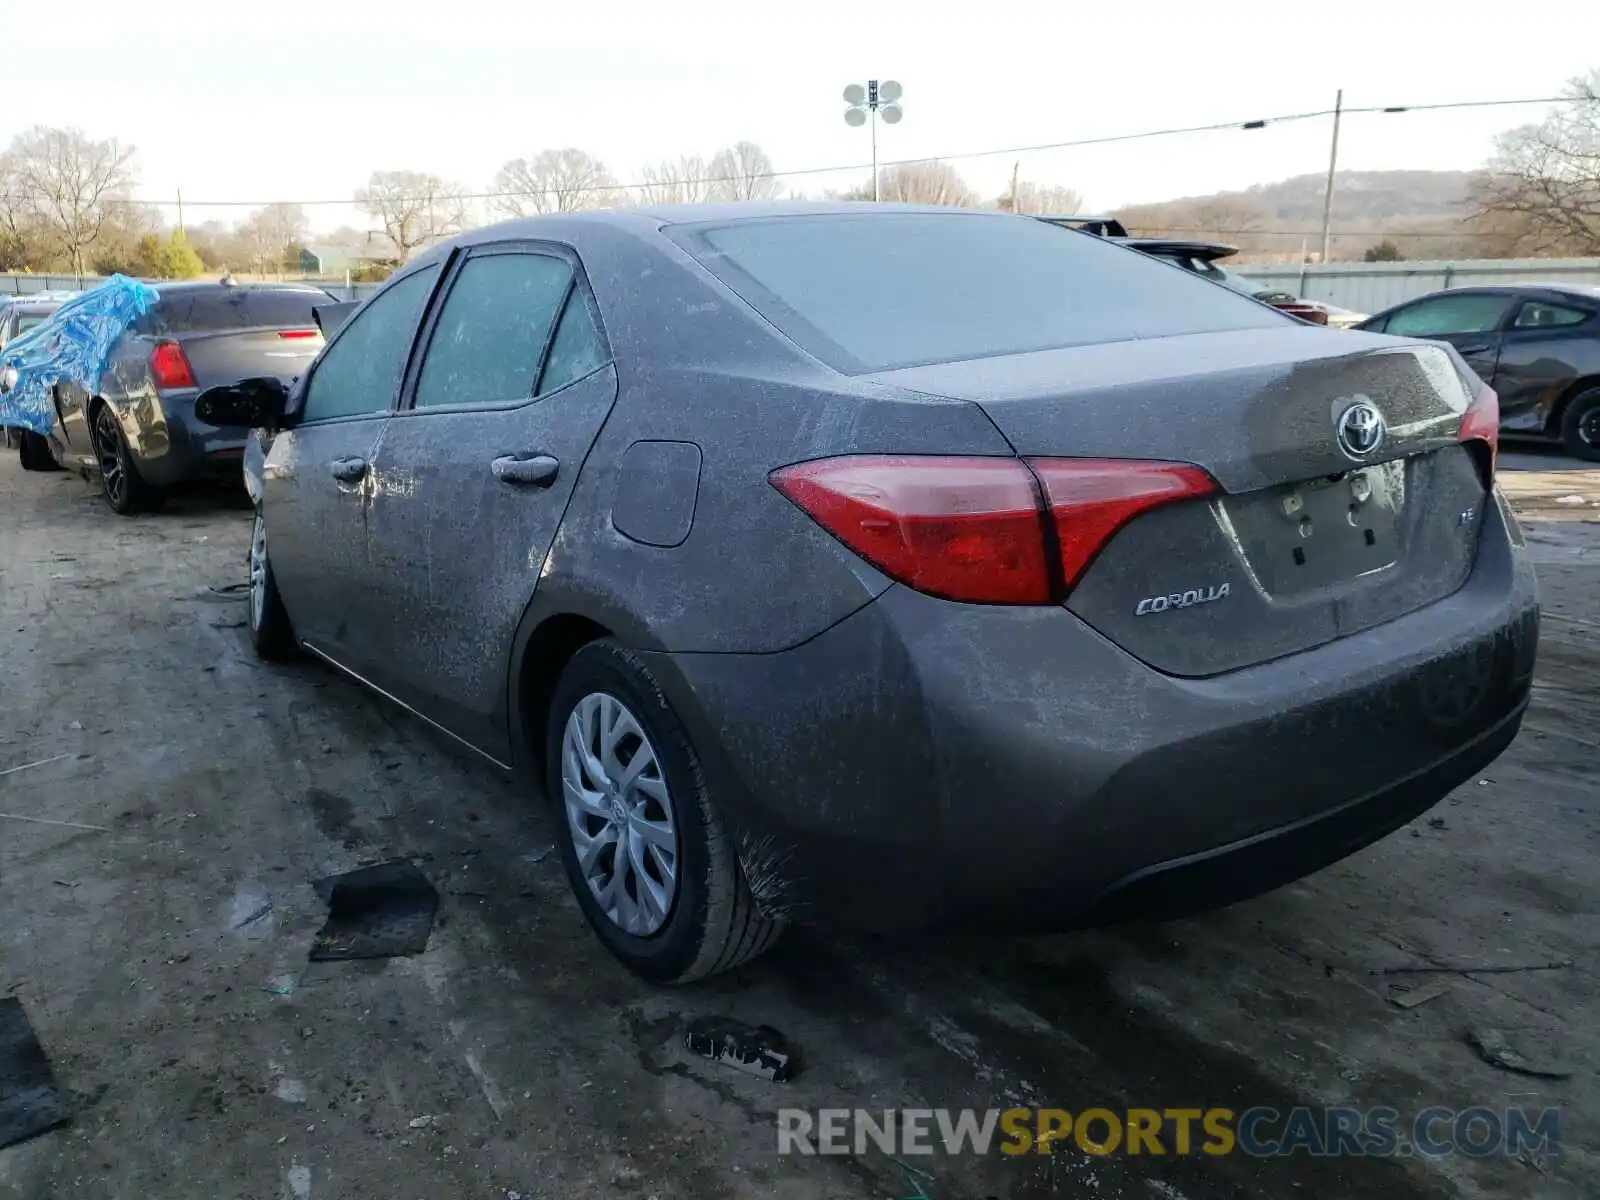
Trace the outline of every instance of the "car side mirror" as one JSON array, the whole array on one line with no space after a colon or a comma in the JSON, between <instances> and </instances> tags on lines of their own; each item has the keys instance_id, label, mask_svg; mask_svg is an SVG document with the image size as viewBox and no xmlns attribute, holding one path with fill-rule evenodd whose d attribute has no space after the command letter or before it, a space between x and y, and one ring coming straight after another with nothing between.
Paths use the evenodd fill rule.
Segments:
<instances>
[{"instance_id":1,"label":"car side mirror","mask_svg":"<svg viewBox=\"0 0 1600 1200\"><path fill-rule=\"evenodd\" d=\"M8 366L0 374L0 394L8 393L15 388L19 379L19 374L16 368Z\"/></svg>"},{"instance_id":2,"label":"car side mirror","mask_svg":"<svg viewBox=\"0 0 1600 1200\"><path fill-rule=\"evenodd\" d=\"M195 402L195 415L198 420L218 427L277 428L286 410L289 390L280 380L271 376L244 379L232 384L213 387L201 392Z\"/></svg>"}]
</instances>

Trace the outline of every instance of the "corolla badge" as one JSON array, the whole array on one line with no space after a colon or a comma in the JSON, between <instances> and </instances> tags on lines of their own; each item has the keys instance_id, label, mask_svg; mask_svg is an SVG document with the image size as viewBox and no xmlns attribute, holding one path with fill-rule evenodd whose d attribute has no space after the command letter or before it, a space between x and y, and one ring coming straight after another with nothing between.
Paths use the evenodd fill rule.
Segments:
<instances>
[{"instance_id":1,"label":"corolla badge","mask_svg":"<svg viewBox=\"0 0 1600 1200\"><path fill-rule=\"evenodd\" d=\"M1336 422L1336 435L1340 449L1348 456L1354 459L1362 459L1374 453L1382 444L1386 431L1385 420L1373 404L1364 400L1352 404L1341 413Z\"/></svg>"},{"instance_id":2,"label":"corolla badge","mask_svg":"<svg viewBox=\"0 0 1600 1200\"><path fill-rule=\"evenodd\" d=\"M1219 585L1215 584L1160 596L1142 598L1135 607L1135 616L1145 616L1217 601L1229 596L1230 583L1224 582Z\"/></svg>"}]
</instances>

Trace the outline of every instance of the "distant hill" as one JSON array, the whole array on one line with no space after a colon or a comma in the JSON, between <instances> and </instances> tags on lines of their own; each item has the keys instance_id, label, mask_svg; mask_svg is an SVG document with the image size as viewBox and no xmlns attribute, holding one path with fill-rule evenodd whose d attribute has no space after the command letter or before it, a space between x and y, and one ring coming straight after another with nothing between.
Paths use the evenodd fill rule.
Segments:
<instances>
[{"instance_id":1,"label":"distant hill","mask_svg":"<svg viewBox=\"0 0 1600 1200\"><path fill-rule=\"evenodd\" d=\"M1480 252L1478 236L1468 225L1474 210L1471 197L1476 171L1339 171L1334 191L1332 257L1337 260L1360 259L1367 248L1384 240L1392 241L1406 258L1467 257ZM1310 254L1319 253L1326 176L1303 175L1247 189L1122 208L1117 214L1132 231L1149 235L1184 236L1227 242L1241 248L1241 258L1297 260L1303 243Z\"/></svg>"}]
</instances>

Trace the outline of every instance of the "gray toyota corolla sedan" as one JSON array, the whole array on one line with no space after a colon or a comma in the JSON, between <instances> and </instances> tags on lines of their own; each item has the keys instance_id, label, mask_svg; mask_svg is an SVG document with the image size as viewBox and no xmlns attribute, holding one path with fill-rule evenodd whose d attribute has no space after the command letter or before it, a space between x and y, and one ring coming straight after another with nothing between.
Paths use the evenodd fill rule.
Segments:
<instances>
[{"instance_id":1,"label":"gray toyota corolla sedan","mask_svg":"<svg viewBox=\"0 0 1600 1200\"><path fill-rule=\"evenodd\" d=\"M726 969L766 948L787 921L833 920L882 931L958 926L1052 929L1132 915L1182 913L1260 893L1341 858L1414 817L1494 759L1514 737L1527 702L1539 624L1534 579L1518 527L1493 482L1497 400L1447 346L1314 328L1133 251L1006 214L871 205L749 204L548 216L477 230L416 258L348 318L295 386L251 382L206 393L199 415L268 430L270 452L254 456L251 633L266 658L308 649L549 794L574 892L604 944L646 979L678 982Z\"/></svg>"}]
</instances>

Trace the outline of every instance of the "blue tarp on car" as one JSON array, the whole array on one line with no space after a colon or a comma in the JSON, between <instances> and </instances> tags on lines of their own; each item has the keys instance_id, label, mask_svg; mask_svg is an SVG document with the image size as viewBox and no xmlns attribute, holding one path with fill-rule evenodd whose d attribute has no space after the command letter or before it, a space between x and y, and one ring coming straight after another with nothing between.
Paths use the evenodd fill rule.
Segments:
<instances>
[{"instance_id":1,"label":"blue tarp on car","mask_svg":"<svg viewBox=\"0 0 1600 1200\"><path fill-rule=\"evenodd\" d=\"M0 355L0 372L15 370L16 378L10 390L0 392L0 427L20 428L44 435L53 427L54 414L51 393L56 382L71 382L91 392L97 389L110 352L128 327L157 303L159 293L147 284L116 274L101 285L63 303L47 321L9 343Z\"/></svg>"}]
</instances>

